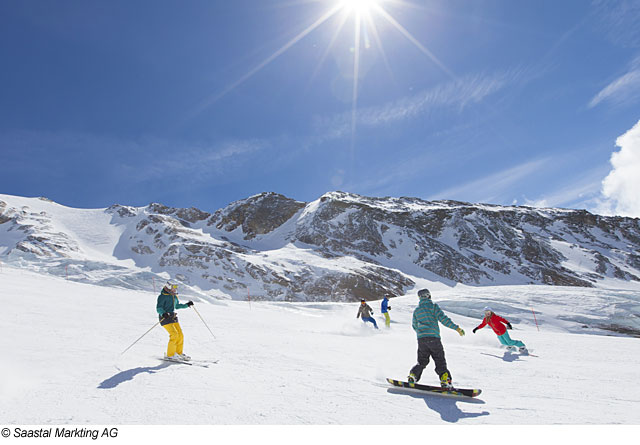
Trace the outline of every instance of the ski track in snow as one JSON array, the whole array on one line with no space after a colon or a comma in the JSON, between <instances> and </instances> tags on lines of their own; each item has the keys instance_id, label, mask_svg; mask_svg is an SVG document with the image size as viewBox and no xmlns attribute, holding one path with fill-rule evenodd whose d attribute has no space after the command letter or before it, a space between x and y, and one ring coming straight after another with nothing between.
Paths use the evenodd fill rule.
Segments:
<instances>
[{"instance_id":1,"label":"ski track in snow","mask_svg":"<svg viewBox=\"0 0 640 445\"><path fill-rule=\"evenodd\" d=\"M459 287L434 292L434 299L468 334L464 337L441 326L446 356L455 384L461 387L477 387L484 391L478 399L460 399L418 394L387 385L385 377L404 379L416 358L416 341L410 318L418 299L412 295L392 299L392 329L385 329L377 302L371 302L380 331L356 319L357 304L256 302L225 301L218 304L196 303L199 311L217 336L215 341L192 309L178 311L185 338L185 352L197 360L220 360L208 368L171 364L156 359L164 352L169 335L159 325L123 355L119 354L156 322L156 293L82 284L5 265L0 274L4 290L0 298L4 309L2 346L13 358L0 366L0 416L6 424L444 424L639 424L640 389L634 385L640 365L640 338L584 334L575 323L556 319L578 301L588 309L608 292L579 289L528 286L475 288ZM472 335L486 303L509 318L515 324L510 337L523 340L537 358L501 349L494 333L487 327ZM535 327L530 310L531 300L544 309L539 315L540 331ZM422 384L437 384L437 378L431 363L423 374ZM638 298L640 292L627 290L623 292Z\"/></svg>"}]
</instances>

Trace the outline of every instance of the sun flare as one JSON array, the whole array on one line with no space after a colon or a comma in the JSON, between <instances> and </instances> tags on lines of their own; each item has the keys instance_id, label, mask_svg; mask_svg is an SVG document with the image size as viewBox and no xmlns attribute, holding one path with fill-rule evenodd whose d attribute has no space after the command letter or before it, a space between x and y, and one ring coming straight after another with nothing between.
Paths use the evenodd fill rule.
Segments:
<instances>
[{"instance_id":1,"label":"sun flare","mask_svg":"<svg viewBox=\"0 0 640 445\"><path fill-rule=\"evenodd\" d=\"M367 13L378 6L383 0L340 0L340 4L343 9L348 11L352 11L358 13Z\"/></svg>"},{"instance_id":2,"label":"sun flare","mask_svg":"<svg viewBox=\"0 0 640 445\"><path fill-rule=\"evenodd\" d=\"M347 38L352 42L349 49L353 57L353 68L350 76L353 80L351 103L351 150L354 151L358 105L358 96L361 74L361 59L364 53L372 49L372 38L377 46L377 50L391 76L393 76L393 71L383 46L383 41L379 31L379 26L381 22L389 25L403 36L451 78L455 78L454 73L431 52L428 47L415 38L394 16L388 7L393 6L397 8L412 5L410 1L402 0L299 0L291 2L295 4L316 1L327 2L326 11L319 16L308 26L244 74L221 91L205 100L192 112L190 117L194 116L251 78L286 52L307 36L328 22L333 22L338 25L334 27L333 35L328 44L312 77L317 74L322 64L338 39L344 35L343 31L349 22L353 22L353 33ZM279 0L288 4L291 0Z\"/></svg>"}]
</instances>

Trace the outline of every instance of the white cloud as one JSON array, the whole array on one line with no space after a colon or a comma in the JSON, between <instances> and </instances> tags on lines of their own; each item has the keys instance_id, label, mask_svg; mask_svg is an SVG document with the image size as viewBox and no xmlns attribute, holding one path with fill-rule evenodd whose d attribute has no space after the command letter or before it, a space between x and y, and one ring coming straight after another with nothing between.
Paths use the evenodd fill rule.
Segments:
<instances>
[{"instance_id":1,"label":"white cloud","mask_svg":"<svg viewBox=\"0 0 640 445\"><path fill-rule=\"evenodd\" d=\"M612 105L622 105L640 100L640 56L632 62L630 67L627 72L610 83L597 94L589 103L588 107L592 108L603 102L607 102Z\"/></svg>"},{"instance_id":2,"label":"white cloud","mask_svg":"<svg viewBox=\"0 0 640 445\"><path fill-rule=\"evenodd\" d=\"M383 105L364 108L357 110L357 126L370 128L413 119L424 114L434 111L450 110L460 113L470 106L480 103L489 96L498 92L507 86L533 75L521 69L516 69L488 75L473 75L439 85L433 88ZM321 141L336 139L350 135L352 128L352 112L348 111L331 117L317 118L315 122L315 127Z\"/></svg>"},{"instance_id":3,"label":"white cloud","mask_svg":"<svg viewBox=\"0 0 640 445\"><path fill-rule=\"evenodd\" d=\"M603 174L602 168L599 167L583 174L576 182L574 176L566 186L544 195L533 200L524 199L524 205L535 207L553 207L584 208L589 207L595 197L599 196Z\"/></svg>"},{"instance_id":4,"label":"white cloud","mask_svg":"<svg viewBox=\"0 0 640 445\"><path fill-rule=\"evenodd\" d=\"M610 161L613 168L602 183L602 193L605 198L599 209L600 212L633 217L640 217L640 120L636 125L616 140L616 145L620 147L620 151L612 153Z\"/></svg>"},{"instance_id":5,"label":"white cloud","mask_svg":"<svg viewBox=\"0 0 640 445\"><path fill-rule=\"evenodd\" d=\"M0 146L7 158L6 164L11 168L21 168L25 165L29 165L31 169L54 168L67 175L75 164L81 163L82 170L99 172L109 167L112 176L119 181L128 181L138 183L154 180L169 173L191 183L205 181L213 177L234 175L249 157L272 147L272 143L268 140L254 139L221 140L198 142L192 142L148 136L126 139L103 135L75 132L37 132L18 131L9 133L0 133ZM31 159L39 159L36 164Z\"/></svg>"},{"instance_id":6,"label":"white cloud","mask_svg":"<svg viewBox=\"0 0 640 445\"><path fill-rule=\"evenodd\" d=\"M429 200L442 199L454 199L473 202L491 203L504 201L503 195L513 189L513 185L543 168L552 160L548 158L528 162L499 172L472 182L456 187L444 190L435 195L428 198Z\"/></svg>"},{"instance_id":7,"label":"white cloud","mask_svg":"<svg viewBox=\"0 0 640 445\"><path fill-rule=\"evenodd\" d=\"M226 176L231 175L238 171L249 156L269 148L272 144L265 140L256 139L219 141L209 144L195 144L156 139L143 142L145 151L151 152L163 147L163 153L155 157L145 164L145 170L136 174L136 180L142 182L154 179L161 175L171 172L181 177L183 182L194 183L205 182L214 177ZM125 166L124 169L131 168L131 166Z\"/></svg>"},{"instance_id":8,"label":"white cloud","mask_svg":"<svg viewBox=\"0 0 640 445\"><path fill-rule=\"evenodd\" d=\"M594 0L592 3L592 15L598 28L603 31L609 40L613 43L627 48L640 46L640 28L637 23L640 23L640 0L619 0L615 1L607 0Z\"/></svg>"}]
</instances>

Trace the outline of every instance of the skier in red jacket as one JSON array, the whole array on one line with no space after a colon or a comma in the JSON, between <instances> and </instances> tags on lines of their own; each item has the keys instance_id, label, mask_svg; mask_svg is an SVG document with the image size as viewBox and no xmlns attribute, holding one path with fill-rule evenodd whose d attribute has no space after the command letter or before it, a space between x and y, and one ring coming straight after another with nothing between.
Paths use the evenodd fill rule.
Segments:
<instances>
[{"instance_id":1,"label":"skier in red jacket","mask_svg":"<svg viewBox=\"0 0 640 445\"><path fill-rule=\"evenodd\" d=\"M490 307L484 307L485 316L481 324L473 329L473 333L482 328L488 324L497 335L500 342L507 347L518 347L521 352L527 351L525 345L522 341L511 339L506 329L513 329L509 321L499 316L492 311Z\"/></svg>"}]
</instances>

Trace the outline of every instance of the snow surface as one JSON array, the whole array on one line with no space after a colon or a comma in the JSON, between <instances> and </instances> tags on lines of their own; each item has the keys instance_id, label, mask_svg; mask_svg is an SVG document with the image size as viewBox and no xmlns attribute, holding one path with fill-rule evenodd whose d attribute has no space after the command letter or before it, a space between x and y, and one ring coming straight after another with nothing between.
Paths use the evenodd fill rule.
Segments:
<instances>
[{"instance_id":1,"label":"snow surface","mask_svg":"<svg viewBox=\"0 0 640 445\"><path fill-rule=\"evenodd\" d=\"M188 424L368 425L431 424L640 424L640 388L636 383L640 362L640 338L599 335L606 331L581 328L580 317L614 317L619 304L637 313L639 291L528 286L433 288L434 299L468 334L464 337L442 326L443 342L455 385L480 388L484 391L478 399L459 399L412 393L386 385L385 377L404 379L415 362L416 340L411 327L411 314L418 301L414 294L392 299L392 328L385 329L379 311L379 302L370 302L381 329L377 331L356 319L357 304L218 301L195 300L198 311L214 332L215 340L192 309L178 311L185 338L185 352L196 359L220 360L208 368L165 363L154 358L163 354L169 336L159 325L124 354L120 353L156 323L156 295L153 290L143 291L79 283L4 264L0 270L2 319L0 382L0 418L4 424L142 424L165 425ZM482 307L488 304L515 324L510 336L524 341L535 356L524 356L500 349L496 336L487 327L472 335L472 328L480 322ZM425 371L422 383L436 384L432 363ZM533 319L532 306L536 311L539 332Z\"/></svg>"}]
</instances>

